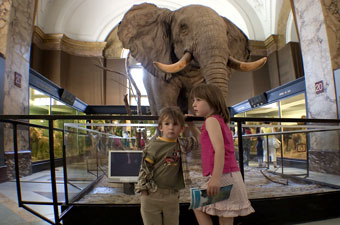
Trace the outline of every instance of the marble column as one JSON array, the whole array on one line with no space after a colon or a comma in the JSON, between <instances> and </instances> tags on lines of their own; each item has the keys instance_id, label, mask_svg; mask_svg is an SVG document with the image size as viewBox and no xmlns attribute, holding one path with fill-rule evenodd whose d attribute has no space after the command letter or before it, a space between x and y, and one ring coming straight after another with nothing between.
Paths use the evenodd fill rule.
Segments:
<instances>
[{"instance_id":1,"label":"marble column","mask_svg":"<svg viewBox=\"0 0 340 225\"><path fill-rule=\"evenodd\" d=\"M331 55L329 50L331 45L329 37L326 31L326 22L327 17L324 16L323 5L323 0L292 0L296 18L298 32L300 39L305 75L308 118L337 119L337 110L334 81ZM325 132L309 133L310 147L310 169L315 171L339 174L340 169L339 156L339 136L338 132L332 132L329 131ZM317 87L322 89L315 89Z\"/></svg>"},{"instance_id":2,"label":"marble column","mask_svg":"<svg viewBox=\"0 0 340 225\"><path fill-rule=\"evenodd\" d=\"M8 27L6 53L6 70L4 86L4 106L5 104L4 114L28 114L28 96L29 74L29 67L31 40L32 40L33 24L34 0L13 0L10 15L10 19ZM21 85L15 85L14 79L16 73L21 75Z\"/></svg>"},{"instance_id":3,"label":"marble column","mask_svg":"<svg viewBox=\"0 0 340 225\"><path fill-rule=\"evenodd\" d=\"M6 49L7 37L9 20L10 14L10 10L12 2L12 0L2 0L0 3L0 53L5 56L6 54Z\"/></svg>"},{"instance_id":4,"label":"marble column","mask_svg":"<svg viewBox=\"0 0 340 225\"><path fill-rule=\"evenodd\" d=\"M29 105L29 84L30 52L33 28L33 20L35 0L3 0L0 6L1 13L0 32L0 51L6 57L5 64L4 87L1 91L3 95L3 114L19 114L24 115L29 113L28 109ZM28 127L22 127L18 127L18 146L19 150L27 150L29 147ZM13 145L12 126L8 124L4 124L4 148L5 152L13 152ZM14 171L7 171L10 173Z\"/></svg>"},{"instance_id":5,"label":"marble column","mask_svg":"<svg viewBox=\"0 0 340 225\"><path fill-rule=\"evenodd\" d=\"M340 69L340 1L338 0L321 0L323 10L324 14L326 29L330 50L330 54L333 71L339 69Z\"/></svg>"},{"instance_id":6,"label":"marble column","mask_svg":"<svg viewBox=\"0 0 340 225\"><path fill-rule=\"evenodd\" d=\"M7 40L8 26L10 18L10 12L12 1L13 0L2 0L0 3L0 58L0 111L0 115L2 115L4 110L3 111L4 105L4 94L3 89L4 91L5 63L6 48ZM7 180L7 170L5 162L5 157L4 152L5 154L4 145L4 130L3 125L4 124L0 123L0 180L2 181Z\"/></svg>"}]
</instances>

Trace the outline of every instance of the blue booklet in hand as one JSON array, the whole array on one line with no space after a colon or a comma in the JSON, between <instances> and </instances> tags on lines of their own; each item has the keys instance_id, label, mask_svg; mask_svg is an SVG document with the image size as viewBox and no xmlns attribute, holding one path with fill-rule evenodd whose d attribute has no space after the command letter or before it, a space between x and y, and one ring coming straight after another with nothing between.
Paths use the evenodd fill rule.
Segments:
<instances>
[{"instance_id":1,"label":"blue booklet in hand","mask_svg":"<svg viewBox=\"0 0 340 225\"><path fill-rule=\"evenodd\" d=\"M228 185L220 188L220 193L212 197L209 197L207 194L207 190L205 189L190 188L191 200L189 208L189 209L193 209L197 208L211 204L228 199L230 195L231 190L233 185Z\"/></svg>"}]
</instances>

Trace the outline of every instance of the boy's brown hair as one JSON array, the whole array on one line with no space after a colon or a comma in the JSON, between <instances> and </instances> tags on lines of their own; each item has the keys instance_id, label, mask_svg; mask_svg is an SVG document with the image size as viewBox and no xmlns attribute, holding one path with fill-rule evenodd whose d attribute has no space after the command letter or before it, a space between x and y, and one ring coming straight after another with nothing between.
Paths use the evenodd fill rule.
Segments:
<instances>
[{"instance_id":1,"label":"boy's brown hair","mask_svg":"<svg viewBox=\"0 0 340 225\"><path fill-rule=\"evenodd\" d=\"M182 112L179 108L180 107L173 106L169 106L161 109L159 118L158 119L158 126L161 126L162 122L166 119L168 118L173 120L176 123L180 124L181 127L184 127L185 121L185 120L184 116Z\"/></svg>"},{"instance_id":2,"label":"boy's brown hair","mask_svg":"<svg viewBox=\"0 0 340 225\"><path fill-rule=\"evenodd\" d=\"M230 120L230 115L226 102L220 89L216 86L212 84L201 84L199 85L194 87L191 91L190 97L193 99L194 97L202 99L206 101L209 105L209 106L213 108L215 112L215 114L221 115L223 118L225 123L228 123Z\"/></svg>"}]
</instances>

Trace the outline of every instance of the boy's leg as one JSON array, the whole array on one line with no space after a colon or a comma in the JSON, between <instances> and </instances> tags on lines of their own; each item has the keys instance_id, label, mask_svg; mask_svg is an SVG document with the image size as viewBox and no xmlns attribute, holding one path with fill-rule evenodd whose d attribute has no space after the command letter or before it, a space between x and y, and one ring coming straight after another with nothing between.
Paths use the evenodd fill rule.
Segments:
<instances>
[{"instance_id":1,"label":"boy's leg","mask_svg":"<svg viewBox=\"0 0 340 225\"><path fill-rule=\"evenodd\" d=\"M165 200L162 205L163 205L163 224L166 225L178 225L179 223L179 192L177 191L173 191L175 192L170 191L171 193L164 195L164 200Z\"/></svg>"},{"instance_id":2,"label":"boy's leg","mask_svg":"<svg viewBox=\"0 0 340 225\"><path fill-rule=\"evenodd\" d=\"M163 224L162 221L162 216L161 209L159 206L158 202L156 202L148 195L149 196L142 195L141 198L141 213L143 221L143 224L146 225Z\"/></svg>"},{"instance_id":3,"label":"boy's leg","mask_svg":"<svg viewBox=\"0 0 340 225\"><path fill-rule=\"evenodd\" d=\"M199 210L194 210L195 215L199 225L213 225L213 223L210 215L207 214Z\"/></svg>"}]
</instances>

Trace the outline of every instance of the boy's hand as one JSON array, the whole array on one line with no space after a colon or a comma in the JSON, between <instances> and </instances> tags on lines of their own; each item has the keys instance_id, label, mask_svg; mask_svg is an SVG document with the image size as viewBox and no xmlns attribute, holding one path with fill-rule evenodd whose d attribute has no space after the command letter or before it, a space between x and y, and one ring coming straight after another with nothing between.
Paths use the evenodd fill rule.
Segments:
<instances>
[{"instance_id":1,"label":"boy's hand","mask_svg":"<svg viewBox=\"0 0 340 225\"><path fill-rule=\"evenodd\" d=\"M192 114L186 114L184 115L185 117L185 121L188 125L189 126L194 126L193 120L192 116L193 117L195 116Z\"/></svg>"},{"instance_id":2,"label":"boy's hand","mask_svg":"<svg viewBox=\"0 0 340 225\"><path fill-rule=\"evenodd\" d=\"M185 118L185 122L192 122L193 120L198 121L203 121L206 119L203 117L199 117L192 114L184 114Z\"/></svg>"},{"instance_id":3,"label":"boy's hand","mask_svg":"<svg viewBox=\"0 0 340 225\"><path fill-rule=\"evenodd\" d=\"M141 190L141 195L143 195L147 196L148 195L148 191L144 191L146 190L142 191Z\"/></svg>"},{"instance_id":4,"label":"boy's hand","mask_svg":"<svg viewBox=\"0 0 340 225\"><path fill-rule=\"evenodd\" d=\"M184 115L186 118L187 120L188 117L194 117L196 115L192 114L184 114ZM190 119L191 118L189 118L189 119Z\"/></svg>"},{"instance_id":5,"label":"boy's hand","mask_svg":"<svg viewBox=\"0 0 340 225\"><path fill-rule=\"evenodd\" d=\"M194 117L194 115L192 114L185 114L185 121L187 124L189 129L186 129L187 135L191 131L193 135L196 139L198 143L199 145L200 143L200 136L201 132L200 132L199 128L196 127L193 121ZM200 117L195 117L196 119Z\"/></svg>"}]
</instances>

